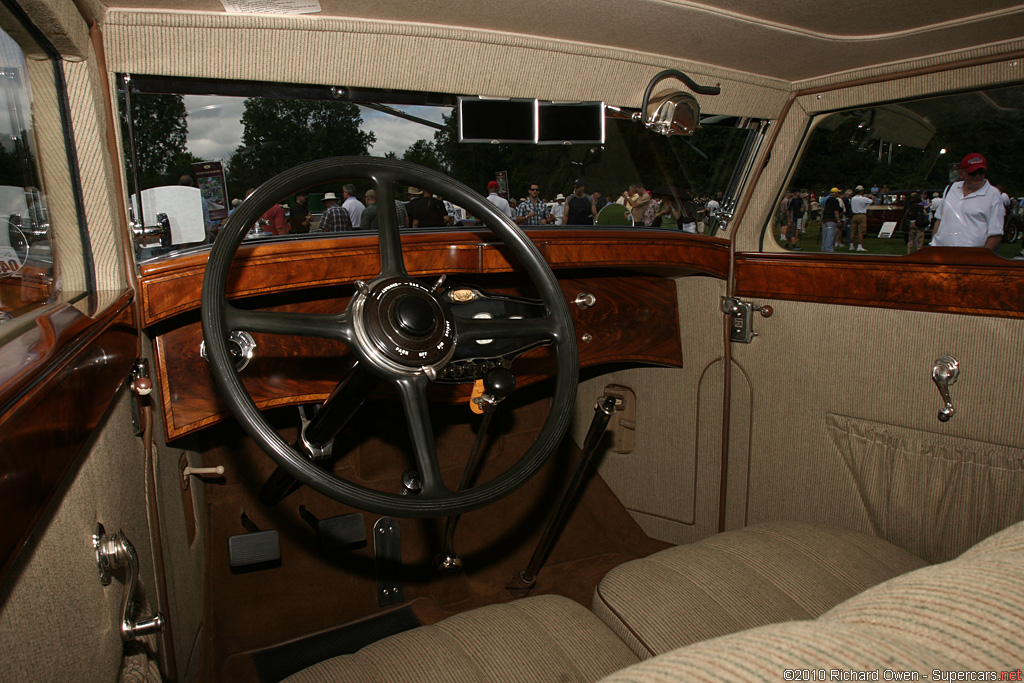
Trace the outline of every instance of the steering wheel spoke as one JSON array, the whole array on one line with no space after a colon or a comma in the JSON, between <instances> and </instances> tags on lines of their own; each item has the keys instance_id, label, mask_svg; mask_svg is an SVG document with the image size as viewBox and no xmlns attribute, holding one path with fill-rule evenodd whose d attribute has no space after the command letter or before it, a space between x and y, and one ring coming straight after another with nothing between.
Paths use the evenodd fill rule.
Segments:
<instances>
[{"instance_id":1,"label":"steering wheel spoke","mask_svg":"<svg viewBox=\"0 0 1024 683\"><path fill-rule=\"evenodd\" d=\"M382 171L374 174L372 178L376 185L379 240L381 256L381 268L380 277L407 277L400 237L400 229L394 195L394 188L397 179L393 173Z\"/></svg>"},{"instance_id":2,"label":"steering wheel spoke","mask_svg":"<svg viewBox=\"0 0 1024 683\"><path fill-rule=\"evenodd\" d=\"M241 309L225 303L224 308L224 321L228 330L233 330L302 336L329 339L349 343L353 336L352 327L348 311L332 315L289 312L276 312Z\"/></svg>"},{"instance_id":3,"label":"steering wheel spoke","mask_svg":"<svg viewBox=\"0 0 1024 683\"><path fill-rule=\"evenodd\" d=\"M452 492L444 486L442 478L437 453L426 390L427 380L424 375L398 378L394 383L400 394L406 416L418 471L422 479L423 487L419 495L428 498L436 498Z\"/></svg>"}]
</instances>

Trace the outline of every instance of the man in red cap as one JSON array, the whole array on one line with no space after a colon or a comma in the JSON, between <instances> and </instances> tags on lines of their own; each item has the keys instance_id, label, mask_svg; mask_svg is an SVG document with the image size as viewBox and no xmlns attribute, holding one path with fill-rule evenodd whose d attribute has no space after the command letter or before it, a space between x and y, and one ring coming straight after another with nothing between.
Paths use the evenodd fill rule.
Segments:
<instances>
[{"instance_id":1,"label":"man in red cap","mask_svg":"<svg viewBox=\"0 0 1024 683\"><path fill-rule=\"evenodd\" d=\"M970 153L962 159L958 173L961 180L947 187L943 200L935 215L934 234L931 246L984 247L995 250L1002 238L1005 209L1002 202L1000 191L986 180L987 161L980 153Z\"/></svg>"},{"instance_id":2,"label":"man in red cap","mask_svg":"<svg viewBox=\"0 0 1024 683\"><path fill-rule=\"evenodd\" d=\"M508 201L497 193L500 187L498 182L493 180L488 183L487 188L489 193L486 199L490 202L501 212L510 218L512 217L512 211Z\"/></svg>"}]
</instances>

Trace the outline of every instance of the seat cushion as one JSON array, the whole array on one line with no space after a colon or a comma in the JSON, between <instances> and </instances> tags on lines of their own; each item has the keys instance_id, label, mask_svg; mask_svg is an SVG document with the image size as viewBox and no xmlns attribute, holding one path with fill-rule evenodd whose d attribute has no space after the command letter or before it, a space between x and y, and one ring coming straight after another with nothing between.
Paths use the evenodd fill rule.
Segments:
<instances>
[{"instance_id":1,"label":"seat cushion","mask_svg":"<svg viewBox=\"0 0 1024 683\"><path fill-rule=\"evenodd\" d=\"M594 593L593 610L643 659L696 642L768 624L817 617L843 601L883 581L926 565L925 561L885 541L863 533L809 523L773 522L722 533L692 544L674 547L619 566L607 574Z\"/></svg>"},{"instance_id":2,"label":"seat cushion","mask_svg":"<svg viewBox=\"0 0 1024 683\"><path fill-rule=\"evenodd\" d=\"M324 661L286 679L290 683L391 683L395 681L484 683L489 681L590 682L640 660L598 618L578 603L560 596L540 596L515 602L494 605L458 614L436 624L406 631L365 647L355 653Z\"/></svg>"},{"instance_id":3,"label":"seat cushion","mask_svg":"<svg viewBox=\"0 0 1024 683\"><path fill-rule=\"evenodd\" d=\"M645 661L606 678L605 683L643 683L704 680L779 681L786 670L826 671L826 680L841 680L832 676L831 671L880 673L879 680L929 680L935 669L944 672L969 671L1009 672L1015 681L1024 658L1024 523L1017 524L978 544L955 560L910 572L875 587L840 604L816 620L771 625L692 645ZM898 678L885 672L909 672Z\"/></svg>"}]
</instances>

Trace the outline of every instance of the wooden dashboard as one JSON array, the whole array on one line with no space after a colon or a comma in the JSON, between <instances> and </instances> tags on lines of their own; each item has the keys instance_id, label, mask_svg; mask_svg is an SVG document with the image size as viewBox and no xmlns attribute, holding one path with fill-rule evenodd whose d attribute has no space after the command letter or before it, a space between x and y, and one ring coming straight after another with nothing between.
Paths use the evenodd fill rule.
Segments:
<instances>
[{"instance_id":1,"label":"wooden dashboard","mask_svg":"<svg viewBox=\"0 0 1024 683\"><path fill-rule=\"evenodd\" d=\"M580 368L609 363L640 363L676 367L683 365L675 281L665 275L701 272L724 279L728 270L728 243L718 239L618 231L531 231L531 237L556 273L563 292L570 303L580 294L592 294L596 302L592 307L571 306L579 345ZM207 362L199 355L202 338L199 305L206 252L143 266L140 287L142 320L154 341L154 360L167 437L173 440L229 417L229 411L216 392ZM236 257L229 280L230 298L243 298L259 309L327 314L344 311L353 292L353 281L373 278L380 269L377 237L348 234L309 240L284 240L243 246ZM340 379L348 351L344 345L319 339L255 333L256 349L252 362L241 372L242 381L260 409L325 400ZM429 280L446 274L448 284L474 284L493 292L531 296L528 281L513 272L519 268L491 233L466 231L403 235L405 263L410 274ZM520 386L541 381L554 373L553 356L543 347L518 358L513 368ZM434 384L431 395L436 401L468 401L470 384Z\"/></svg>"}]
</instances>

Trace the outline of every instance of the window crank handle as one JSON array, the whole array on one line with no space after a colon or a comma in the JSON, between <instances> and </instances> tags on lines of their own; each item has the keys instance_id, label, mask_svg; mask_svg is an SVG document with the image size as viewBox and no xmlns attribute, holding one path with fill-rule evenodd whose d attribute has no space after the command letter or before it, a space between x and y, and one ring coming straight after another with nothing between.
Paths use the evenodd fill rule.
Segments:
<instances>
[{"instance_id":1,"label":"window crank handle","mask_svg":"<svg viewBox=\"0 0 1024 683\"><path fill-rule=\"evenodd\" d=\"M951 356L945 355L936 360L932 372L932 378L938 389L944 405L938 414L939 421L946 422L953 416L955 409L950 396L949 387L957 381L959 374L959 362Z\"/></svg>"}]
</instances>

